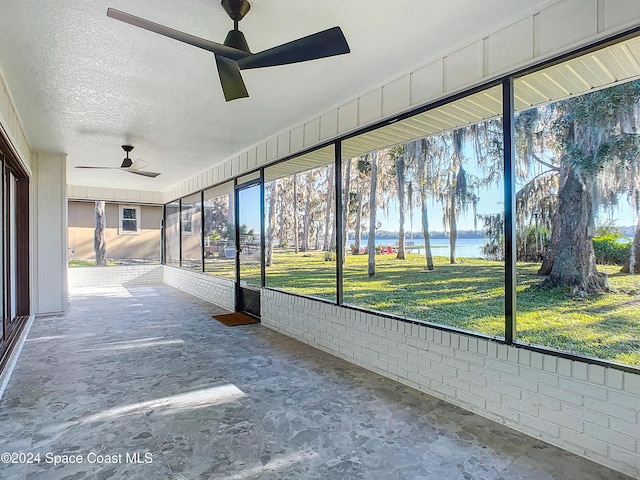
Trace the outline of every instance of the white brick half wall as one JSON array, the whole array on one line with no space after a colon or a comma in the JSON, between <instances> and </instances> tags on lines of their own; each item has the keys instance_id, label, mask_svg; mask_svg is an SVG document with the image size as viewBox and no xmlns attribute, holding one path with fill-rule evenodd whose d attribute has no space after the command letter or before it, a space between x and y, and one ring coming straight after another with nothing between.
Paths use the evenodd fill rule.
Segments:
<instances>
[{"instance_id":1,"label":"white brick half wall","mask_svg":"<svg viewBox=\"0 0 640 480\"><path fill-rule=\"evenodd\" d=\"M87 286L110 285L160 284L163 283L163 265L127 265L125 266L91 267L76 267L68 269L68 283L70 288Z\"/></svg>"},{"instance_id":2,"label":"white brick half wall","mask_svg":"<svg viewBox=\"0 0 640 480\"><path fill-rule=\"evenodd\" d=\"M235 283L231 280L215 276L168 266L164 266L164 283L204 300L218 305L232 312L235 308Z\"/></svg>"},{"instance_id":3,"label":"white brick half wall","mask_svg":"<svg viewBox=\"0 0 640 480\"><path fill-rule=\"evenodd\" d=\"M496 342L378 316L280 292L262 289L262 325L341 358L520 431L640 479L640 375L505 345Z\"/></svg>"}]
</instances>

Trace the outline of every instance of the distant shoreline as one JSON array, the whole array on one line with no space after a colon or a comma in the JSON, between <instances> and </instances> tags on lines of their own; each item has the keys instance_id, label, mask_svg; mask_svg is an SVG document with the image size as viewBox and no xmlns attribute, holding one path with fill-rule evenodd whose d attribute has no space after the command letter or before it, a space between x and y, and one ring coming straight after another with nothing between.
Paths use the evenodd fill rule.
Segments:
<instances>
[{"instance_id":1,"label":"distant shoreline","mask_svg":"<svg viewBox=\"0 0 640 480\"><path fill-rule=\"evenodd\" d=\"M457 239L484 239L485 235L481 232L458 232ZM400 235L396 234L388 233L390 234L376 234L375 236L376 240L398 240ZM441 232L437 232L429 235L429 239L450 239L449 235ZM406 241L425 240L422 234L415 233L412 238L410 234L405 235ZM368 235L362 235L361 240L368 240ZM350 234L348 238L350 240L354 240L356 236Z\"/></svg>"}]
</instances>

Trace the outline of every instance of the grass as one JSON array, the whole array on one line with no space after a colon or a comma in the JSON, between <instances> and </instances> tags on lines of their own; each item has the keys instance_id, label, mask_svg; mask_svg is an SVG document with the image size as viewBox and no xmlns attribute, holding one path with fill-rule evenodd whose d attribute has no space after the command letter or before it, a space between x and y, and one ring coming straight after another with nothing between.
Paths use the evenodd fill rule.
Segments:
<instances>
[{"instance_id":1,"label":"grass","mask_svg":"<svg viewBox=\"0 0 640 480\"><path fill-rule=\"evenodd\" d=\"M69 260L68 265L70 267L94 267L97 265L96 264L95 260L83 260L77 259L75 260ZM112 261L107 261L106 266L114 266L118 264Z\"/></svg>"},{"instance_id":2,"label":"grass","mask_svg":"<svg viewBox=\"0 0 640 480\"><path fill-rule=\"evenodd\" d=\"M498 337L504 335L504 268L503 263L479 259L460 259L458 264L452 266L445 257L434 257L435 269L428 272L423 256L411 253L404 261L396 260L394 255L380 255L376 257L376 275L372 279L367 276L367 255L348 256L344 271L344 297L346 303L396 315L479 332ZM640 275L622 275L616 266L600 266L599 270L609 274L609 282L614 292L585 298L575 298L564 288L544 289L538 286L542 278L535 274L539 264L519 263L517 267L517 320L518 340L640 367ZM266 271L267 286L311 296L335 300L335 261L325 261L323 252L299 253L286 252L274 254L274 263ZM259 265L243 267L243 278L251 284L259 284Z\"/></svg>"}]
</instances>

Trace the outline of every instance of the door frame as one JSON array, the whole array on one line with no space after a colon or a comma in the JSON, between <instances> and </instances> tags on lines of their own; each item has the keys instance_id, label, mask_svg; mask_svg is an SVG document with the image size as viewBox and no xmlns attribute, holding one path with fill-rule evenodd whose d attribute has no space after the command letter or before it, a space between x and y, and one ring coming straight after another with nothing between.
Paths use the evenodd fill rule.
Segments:
<instances>
[{"instance_id":1,"label":"door frame","mask_svg":"<svg viewBox=\"0 0 640 480\"><path fill-rule=\"evenodd\" d=\"M0 332L0 372L6 363L9 355L30 315L29 230L29 188L30 180L28 174L13 152L5 138L0 131L0 181L2 185L0 197L0 241L2 248L0 255L0 273L3 277L0 294L0 301L2 308L0 315L3 328Z\"/></svg>"},{"instance_id":2,"label":"door frame","mask_svg":"<svg viewBox=\"0 0 640 480\"><path fill-rule=\"evenodd\" d=\"M265 262L264 253L265 249L264 226L264 183L263 170L261 169L259 173L259 177L239 184L237 177L234 182L235 224L235 276L236 280L235 285L235 311L244 313L258 319L260 318L261 295L261 289L265 284ZM240 257L241 253L240 242L240 211L242 207L239 200L241 191L259 186L260 244L260 286L252 286L242 285Z\"/></svg>"}]
</instances>

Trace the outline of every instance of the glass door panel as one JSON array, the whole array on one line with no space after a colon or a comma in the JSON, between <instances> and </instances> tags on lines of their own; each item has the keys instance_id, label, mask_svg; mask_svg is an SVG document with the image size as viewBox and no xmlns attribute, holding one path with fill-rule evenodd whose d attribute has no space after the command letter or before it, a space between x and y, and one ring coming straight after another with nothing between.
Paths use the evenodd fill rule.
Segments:
<instances>
[{"instance_id":1,"label":"glass door panel","mask_svg":"<svg viewBox=\"0 0 640 480\"><path fill-rule=\"evenodd\" d=\"M249 286L260 287L261 261L261 239L260 234L261 230L260 215L260 185L258 184L238 191L238 252L239 280L241 286Z\"/></svg>"},{"instance_id":2,"label":"glass door panel","mask_svg":"<svg viewBox=\"0 0 640 480\"><path fill-rule=\"evenodd\" d=\"M256 317L260 317L260 294L262 261L261 234L261 187L258 182L246 187L242 187L237 190L236 259L237 263L238 281L236 285L236 310L244 312Z\"/></svg>"}]
</instances>

